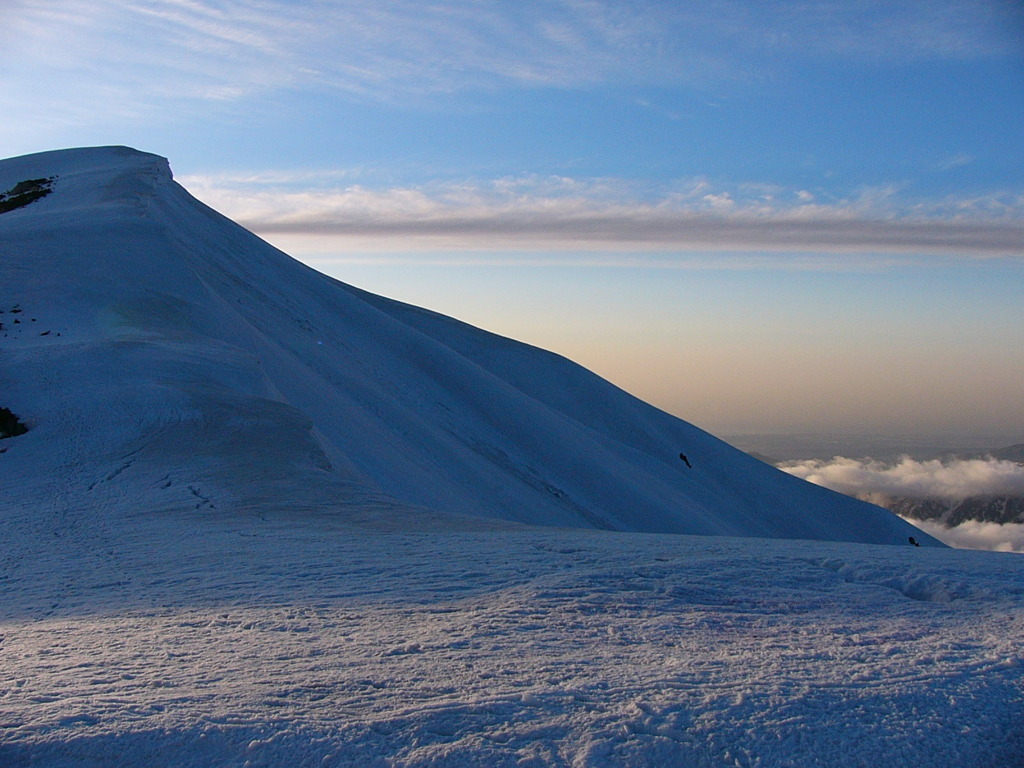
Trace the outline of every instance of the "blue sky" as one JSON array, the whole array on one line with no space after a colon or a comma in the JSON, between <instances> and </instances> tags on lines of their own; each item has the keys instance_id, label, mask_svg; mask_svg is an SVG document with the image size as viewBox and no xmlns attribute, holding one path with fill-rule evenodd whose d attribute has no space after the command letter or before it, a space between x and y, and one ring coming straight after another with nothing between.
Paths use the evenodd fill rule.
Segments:
<instances>
[{"instance_id":1,"label":"blue sky","mask_svg":"<svg viewBox=\"0 0 1024 768\"><path fill-rule=\"evenodd\" d=\"M800 431L1015 436L1024 441L1024 10L1015 1L621 2L590 0L424 2L167 0L8 0L3 11L0 154L10 156L69 146L122 143L169 157L177 178L194 194L302 260L338 278L566 354L651 402L717 433Z\"/></svg>"}]
</instances>

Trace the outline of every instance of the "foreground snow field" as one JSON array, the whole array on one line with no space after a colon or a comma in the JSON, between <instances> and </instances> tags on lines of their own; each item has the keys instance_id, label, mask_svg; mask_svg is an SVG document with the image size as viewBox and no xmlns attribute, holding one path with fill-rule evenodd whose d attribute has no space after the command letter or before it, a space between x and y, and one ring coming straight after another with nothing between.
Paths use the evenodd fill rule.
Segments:
<instances>
[{"instance_id":1,"label":"foreground snow field","mask_svg":"<svg viewBox=\"0 0 1024 768\"><path fill-rule=\"evenodd\" d=\"M376 531L284 514L264 519L215 514L175 521L134 512L110 517L100 529L27 511L7 519L0 577L0 766L666 766L1014 766L1024 764L1024 579L1019 555L835 543L532 529Z\"/></svg>"}]
</instances>

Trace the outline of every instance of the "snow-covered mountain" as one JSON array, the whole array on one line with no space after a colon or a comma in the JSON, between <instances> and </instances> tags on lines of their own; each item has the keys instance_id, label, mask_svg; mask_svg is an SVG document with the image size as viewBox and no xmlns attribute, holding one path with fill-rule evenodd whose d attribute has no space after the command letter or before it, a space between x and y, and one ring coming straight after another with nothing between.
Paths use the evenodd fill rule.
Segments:
<instances>
[{"instance_id":1,"label":"snow-covered mountain","mask_svg":"<svg viewBox=\"0 0 1024 768\"><path fill-rule=\"evenodd\" d=\"M907 544L909 536L937 544L887 511L795 479L638 400L563 357L494 335L446 317L361 291L310 270L199 202L174 182L165 159L119 146L49 152L0 162L0 189L13 201L0 215L0 403L30 429L3 442L0 477L6 495L22 506L157 514L175 512L325 515L339 523L405 528L524 524L621 530Z\"/></svg>"}]
</instances>

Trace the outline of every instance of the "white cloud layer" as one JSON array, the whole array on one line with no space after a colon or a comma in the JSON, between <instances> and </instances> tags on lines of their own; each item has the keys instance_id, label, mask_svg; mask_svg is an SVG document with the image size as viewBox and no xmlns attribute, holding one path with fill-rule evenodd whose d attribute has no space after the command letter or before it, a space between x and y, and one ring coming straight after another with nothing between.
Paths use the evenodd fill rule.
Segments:
<instances>
[{"instance_id":1,"label":"white cloud layer","mask_svg":"<svg viewBox=\"0 0 1024 768\"><path fill-rule=\"evenodd\" d=\"M1001 524L971 520L951 528L932 521L920 520L905 518L908 522L950 546L958 548L1024 553L1024 524Z\"/></svg>"},{"instance_id":2,"label":"white cloud layer","mask_svg":"<svg viewBox=\"0 0 1024 768\"><path fill-rule=\"evenodd\" d=\"M869 458L853 459L838 456L828 461L812 460L784 462L779 468L798 477L833 490L884 506L893 498L940 499L952 502L974 496L1024 496L1024 465L1005 460L981 459L942 461L937 460L921 461L905 457L894 463L876 461ZM936 521L904 518L910 523L950 546L961 548L1024 553L1024 524L1010 523L1003 524L970 519L952 528Z\"/></svg>"},{"instance_id":3,"label":"white cloud layer","mask_svg":"<svg viewBox=\"0 0 1024 768\"><path fill-rule=\"evenodd\" d=\"M338 252L346 251L346 240L397 240L407 249L417 240L445 248L606 248L792 251L824 253L943 254L978 256L1024 256L1024 200L1013 194L969 199L899 204L895 190L864 189L845 199L827 199L803 189L787 190L764 184L738 185L731 189L717 188L702 178L648 191L622 179L575 179L563 177L528 177L380 189L337 185L344 173L289 178L285 173L243 177L186 177L180 180L194 195L259 234L313 236L332 239Z\"/></svg>"},{"instance_id":4,"label":"white cloud layer","mask_svg":"<svg viewBox=\"0 0 1024 768\"><path fill-rule=\"evenodd\" d=\"M980 495L1024 496L1024 465L1004 460L980 459L944 461L937 460L921 461L905 457L894 463L879 462L869 458L854 459L837 456L828 461L812 460L785 462L778 467L788 473L845 494L862 498L905 497L919 499L935 498L952 501Z\"/></svg>"}]
</instances>

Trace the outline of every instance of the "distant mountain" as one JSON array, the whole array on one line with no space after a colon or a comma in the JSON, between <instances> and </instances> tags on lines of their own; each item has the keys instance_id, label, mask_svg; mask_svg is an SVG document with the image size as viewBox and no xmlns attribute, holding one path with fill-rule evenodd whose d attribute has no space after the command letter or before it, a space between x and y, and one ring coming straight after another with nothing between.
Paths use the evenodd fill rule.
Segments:
<instances>
[{"instance_id":1,"label":"distant mountain","mask_svg":"<svg viewBox=\"0 0 1024 768\"><path fill-rule=\"evenodd\" d=\"M956 500L932 498L918 498L896 497L890 498L885 505L890 510L904 517L919 520L931 520L953 527L971 520L1001 524L1016 523L1024 523L1024 497L1010 496L978 495Z\"/></svg>"},{"instance_id":2,"label":"distant mountain","mask_svg":"<svg viewBox=\"0 0 1024 768\"><path fill-rule=\"evenodd\" d=\"M981 436L957 436L883 435L836 433L818 434L737 434L723 436L726 441L752 455L770 457L770 463L777 464L785 461L828 460L838 456L854 459L869 457L880 462L894 462L905 456L920 460L959 458L984 458L988 456L1024 462L1024 448L1018 445L996 450L987 449L992 440Z\"/></svg>"},{"instance_id":3,"label":"distant mountain","mask_svg":"<svg viewBox=\"0 0 1024 768\"><path fill-rule=\"evenodd\" d=\"M935 452L925 458L931 460L937 460L945 462L973 460L987 460L991 459L1024 463L1024 443L1003 448L968 451L945 450Z\"/></svg>"},{"instance_id":4,"label":"distant mountain","mask_svg":"<svg viewBox=\"0 0 1024 768\"><path fill-rule=\"evenodd\" d=\"M172 180L167 160L120 146L34 154L0 162L0 188L19 198L19 206L0 213L0 401L29 431L3 440L0 479L7 500L28 514L60 518L70 533L84 525L114 525L118 515L318 515L333 524L393 528L531 525L906 544L908 535L936 544L889 512L793 478L626 393L563 357L482 331L447 317L365 292L308 269L196 200Z\"/></svg>"},{"instance_id":5,"label":"distant mountain","mask_svg":"<svg viewBox=\"0 0 1024 768\"><path fill-rule=\"evenodd\" d=\"M746 453L750 456L762 462L770 465L775 466L782 463L772 457L770 457L758 452L752 451Z\"/></svg>"},{"instance_id":6,"label":"distant mountain","mask_svg":"<svg viewBox=\"0 0 1024 768\"><path fill-rule=\"evenodd\" d=\"M987 452L992 458L1024 464L1024 443L1022 443Z\"/></svg>"}]
</instances>

